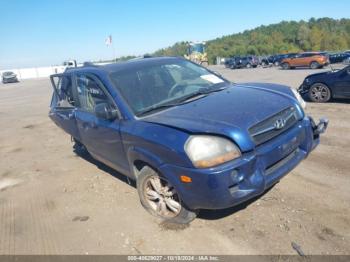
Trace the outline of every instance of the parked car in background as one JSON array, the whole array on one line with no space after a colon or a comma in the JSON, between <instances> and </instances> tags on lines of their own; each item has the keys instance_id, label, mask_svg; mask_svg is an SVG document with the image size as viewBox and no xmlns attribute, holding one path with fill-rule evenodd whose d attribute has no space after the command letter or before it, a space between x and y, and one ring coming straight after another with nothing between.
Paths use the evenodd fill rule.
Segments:
<instances>
[{"instance_id":1,"label":"parked car in background","mask_svg":"<svg viewBox=\"0 0 350 262\"><path fill-rule=\"evenodd\" d=\"M17 76L14 72L8 71L2 73L2 82L5 83L13 83L18 82L18 80Z\"/></svg>"},{"instance_id":2,"label":"parked car in background","mask_svg":"<svg viewBox=\"0 0 350 262\"><path fill-rule=\"evenodd\" d=\"M325 53L315 52L304 52L306 53L301 53L288 58L286 58L281 61L281 67L284 69L292 69L298 67L308 67L312 69L322 68L324 66L329 64L329 60L326 54Z\"/></svg>"},{"instance_id":3,"label":"parked car in background","mask_svg":"<svg viewBox=\"0 0 350 262\"><path fill-rule=\"evenodd\" d=\"M295 57L298 53L289 53L281 55L276 59L275 64L277 66L279 66L284 59L291 58Z\"/></svg>"},{"instance_id":4,"label":"parked car in background","mask_svg":"<svg viewBox=\"0 0 350 262\"><path fill-rule=\"evenodd\" d=\"M262 66L264 67L271 66L274 64L274 56L264 56L266 57L262 57L260 60L261 67Z\"/></svg>"},{"instance_id":5,"label":"parked car in background","mask_svg":"<svg viewBox=\"0 0 350 262\"><path fill-rule=\"evenodd\" d=\"M226 68L230 68L232 64L233 62L234 64L234 59L236 58L233 57L229 57L231 58L226 58L224 63L225 67Z\"/></svg>"},{"instance_id":6,"label":"parked car in background","mask_svg":"<svg viewBox=\"0 0 350 262\"><path fill-rule=\"evenodd\" d=\"M298 53L288 53L286 54L281 54L273 55L263 58L261 62L262 66L272 65L279 66L282 60L286 58L292 57Z\"/></svg>"},{"instance_id":7,"label":"parked car in background","mask_svg":"<svg viewBox=\"0 0 350 262\"><path fill-rule=\"evenodd\" d=\"M236 57L231 61L231 65L230 67L231 69L248 68L256 68L259 64L259 59L255 56L250 55L246 56L240 56Z\"/></svg>"},{"instance_id":8,"label":"parked car in background","mask_svg":"<svg viewBox=\"0 0 350 262\"><path fill-rule=\"evenodd\" d=\"M89 66L71 69L62 74L52 75L51 80L54 89L49 116L60 127L73 137L76 149L88 153L98 160L136 181L137 189L142 204L149 213L164 220L175 223L187 223L194 219L199 209L221 209L231 207L260 195L298 165L319 144L320 134L326 130L328 121L322 119L318 125L303 110L305 103L299 94L289 87L264 83L234 84L209 70L185 59L170 57L148 58L102 66Z\"/></svg>"},{"instance_id":9,"label":"parked car in background","mask_svg":"<svg viewBox=\"0 0 350 262\"><path fill-rule=\"evenodd\" d=\"M255 68L259 65L259 60L257 56L249 55L251 56L248 56L242 57L242 62L241 62L243 66L243 67L250 68L252 67Z\"/></svg>"},{"instance_id":10,"label":"parked car in background","mask_svg":"<svg viewBox=\"0 0 350 262\"><path fill-rule=\"evenodd\" d=\"M329 60L331 64L337 63L341 63L345 61L346 59L350 57L350 53L345 53L346 52L342 53L330 53L329 56Z\"/></svg>"},{"instance_id":11,"label":"parked car in background","mask_svg":"<svg viewBox=\"0 0 350 262\"><path fill-rule=\"evenodd\" d=\"M307 76L298 90L301 95L309 99L314 102L327 102L333 98L350 98L350 65L340 70L334 71L330 71L314 74Z\"/></svg>"}]
</instances>

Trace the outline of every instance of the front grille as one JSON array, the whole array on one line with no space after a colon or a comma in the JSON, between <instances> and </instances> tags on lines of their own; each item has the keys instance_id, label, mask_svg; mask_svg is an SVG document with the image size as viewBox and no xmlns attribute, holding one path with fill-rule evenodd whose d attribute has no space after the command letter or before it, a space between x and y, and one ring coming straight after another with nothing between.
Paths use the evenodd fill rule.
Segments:
<instances>
[{"instance_id":1,"label":"front grille","mask_svg":"<svg viewBox=\"0 0 350 262\"><path fill-rule=\"evenodd\" d=\"M249 132L253 139L256 145L259 145L271 139L287 130L296 124L298 120L298 113L295 107L288 107L282 111L268 118L249 128Z\"/></svg>"}]
</instances>

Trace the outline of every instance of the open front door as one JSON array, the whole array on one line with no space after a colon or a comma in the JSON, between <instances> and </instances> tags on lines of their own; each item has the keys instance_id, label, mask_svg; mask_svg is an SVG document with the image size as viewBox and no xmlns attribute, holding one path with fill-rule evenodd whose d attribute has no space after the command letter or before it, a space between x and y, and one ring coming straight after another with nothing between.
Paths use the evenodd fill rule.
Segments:
<instances>
[{"instance_id":1,"label":"open front door","mask_svg":"<svg viewBox=\"0 0 350 262\"><path fill-rule=\"evenodd\" d=\"M54 90L51 102L49 116L52 120L66 132L78 140L80 140L79 133L76 123L75 115L76 109L76 95L75 88L73 82L72 75L68 74L59 74L51 76L51 82Z\"/></svg>"}]
</instances>

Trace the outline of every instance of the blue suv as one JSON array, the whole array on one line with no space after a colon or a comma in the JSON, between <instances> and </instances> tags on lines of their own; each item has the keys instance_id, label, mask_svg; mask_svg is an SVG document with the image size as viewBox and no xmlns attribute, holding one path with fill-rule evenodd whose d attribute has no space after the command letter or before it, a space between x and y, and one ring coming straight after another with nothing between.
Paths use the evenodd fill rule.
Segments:
<instances>
[{"instance_id":1,"label":"blue suv","mask_svg":"<svg viewBox=\"0 0 350 262\"><path fill-rule=\"evenodd\" d=\"M165 220L176 223L188 223L195 218L199 209L221 209L231 207L261 194L299 164L319 144L319 135L325 131L328 121L323 119L316 125L311 117L305 115L303 108L305 104L299 94L286 86L259 83L235 84L230 82L214 72L181 58L169 57L147 58L102 66L91 65L71 69L62 74L51 75L51 79L54 89L49 116L54 122L71 136L75 142L75 147L88 152L91 156L136 181L137 188L142 205L152 214Z\"/></svg>"}]
</instances>

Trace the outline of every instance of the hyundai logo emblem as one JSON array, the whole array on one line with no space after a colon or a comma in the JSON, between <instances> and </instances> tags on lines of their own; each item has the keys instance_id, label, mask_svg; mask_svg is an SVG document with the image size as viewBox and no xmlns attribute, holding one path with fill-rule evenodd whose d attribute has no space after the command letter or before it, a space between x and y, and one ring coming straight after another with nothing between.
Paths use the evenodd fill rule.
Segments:
<instances>
[{"instance_id":1,"label":"hyundai logo emblem","mask_svg":"<svg viewBox=\"0 0 350 262\"><path fill-rule=\"evenodd\" d=\"M285 126L286 122L286 120L284 119L278 119L274 124L275 129L279 130L280 129L281 129Z\"/></svg>"}]
</instances>

